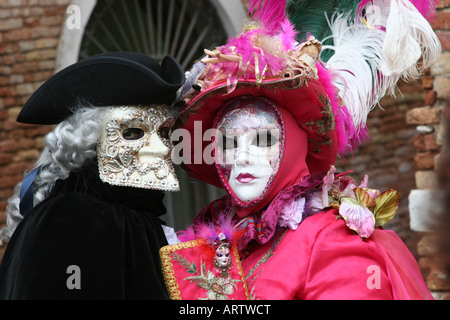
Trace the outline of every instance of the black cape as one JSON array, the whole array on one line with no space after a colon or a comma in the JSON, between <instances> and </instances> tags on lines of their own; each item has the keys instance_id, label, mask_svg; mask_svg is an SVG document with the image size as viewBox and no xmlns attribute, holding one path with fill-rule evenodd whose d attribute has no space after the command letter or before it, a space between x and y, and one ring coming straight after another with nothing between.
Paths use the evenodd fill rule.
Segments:
<instances>
[{"instance_id":1,"label":"black cape","mask_svg":"<svg viewBox=\"0 0 450 320\"><path fill-rule=\"evenodd\" d=\"M97 162L90 160L81 173L73 173L65 180L58 180L49 197L34 208L19 224L9 242L0 267L0 299L169 299L162 274L159 253L159 249L167 243L159 216L167 212L162 201L165 192L135 188L113 186L102 182L98 175Z\"/></svg>"}]
</instances>

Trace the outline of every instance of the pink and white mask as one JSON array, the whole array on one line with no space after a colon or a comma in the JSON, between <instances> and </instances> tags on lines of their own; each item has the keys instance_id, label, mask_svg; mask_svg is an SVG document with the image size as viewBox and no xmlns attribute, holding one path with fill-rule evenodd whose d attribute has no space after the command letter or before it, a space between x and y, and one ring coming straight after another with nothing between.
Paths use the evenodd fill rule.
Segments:
<instances>
[{"instance_id":1,"label":"pink and white mask","mask_svg":"<svg viewBox=\"0 0 450 320\"><path fill-rule=\"evenodd\" d=\"M174 120L172 116L164 105L151 105L147 106L118 106L109 108L105 125L97 150L100 177L102 181L113 185L170 191L179 191L179 184L170 157L170 152L172 147L169 136Z\"/></svg>"},{"instance_id":2,"label":"pink and white mask","mask_svg":"<svg viewBox=\"0 0 450 320\"><path fill-rule=\"evenodd\" d=\"M235 100L225 107L215 127L219 130L219 138L216 145L216 160L219 165L219 172L228 183L229 187L237 198L244 203L248 203L263 197L278 169L280 161L280 139L281 129L275 109L271 107L269 102L262 99L246 98Z\"/></svg>"}]
</instances>

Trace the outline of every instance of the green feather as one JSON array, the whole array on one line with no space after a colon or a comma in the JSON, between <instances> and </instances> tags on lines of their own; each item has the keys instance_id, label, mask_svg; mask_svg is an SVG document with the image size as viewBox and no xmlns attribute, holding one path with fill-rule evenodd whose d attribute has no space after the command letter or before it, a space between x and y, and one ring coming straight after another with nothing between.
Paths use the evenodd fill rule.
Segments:
<instances>
[{"instance_id":1,"label":"green feather","mask_svg":"<svg viewBox=\"0 0 450 320\"><path fill-rule=\"evenodd\" d=\"M305 40L308 34L311 34L325 45L332 45L334 41L330 38L324 41L324 39L332 34L328 24L327 18L330 19L334 13L339 12L339 13L346 12L348 13L349 21L353 20L357 14L357 10L360 0L292 0L286 2L286 13L288 18L295 27L298 33L297 39L300 43ZM333 54L332 50L328 50L321 55L322 60L326 62Z\"/></svg>"}]
</instances>

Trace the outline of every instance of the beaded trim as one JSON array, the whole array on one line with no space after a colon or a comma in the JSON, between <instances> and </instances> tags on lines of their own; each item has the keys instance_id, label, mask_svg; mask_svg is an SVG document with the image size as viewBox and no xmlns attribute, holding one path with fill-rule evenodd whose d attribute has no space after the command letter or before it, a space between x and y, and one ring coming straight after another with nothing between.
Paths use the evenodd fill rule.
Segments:
<instances>
[{"instance_id":1,"label":"beaded trim","mask_svg":"<svg viewBox=\"0 0 450 320\"><path fill-rule=\"evenodd\" d=\"M173 300L181 300L181 297L178 284L176 279L174 275L174 271L170 253L180 250L185 249L196 247L205 244L205 240L191 240L193 241L184 242L171 245L165 246L160 249L160 254L162 266L163 273L167 289L168 289L170 298Z\"/></svg>"}]
</instances>

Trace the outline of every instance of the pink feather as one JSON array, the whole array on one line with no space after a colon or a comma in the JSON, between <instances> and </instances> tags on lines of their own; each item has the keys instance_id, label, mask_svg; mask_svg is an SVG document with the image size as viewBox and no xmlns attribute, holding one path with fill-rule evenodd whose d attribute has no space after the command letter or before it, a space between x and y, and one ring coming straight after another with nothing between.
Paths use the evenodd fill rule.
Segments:
<instances>
[{"instance_id":1,"label":"pink feather","mask_svg":"<svg viewBox=\"0 0 450 320\"><path fill-rule=\"evenodd\" d=\"M188 241L196 239L204 239L210 245L214 245L218 241L223 240L219 238L221 233L229 243L235 243L238 239L241 234L235 230L235 225L230 216L226 215L220 215L214 223L209 223L195 224L188 227L184 230L177 232L178 239L182 242Z\"/></svg>"},{"instance_id":2,"label":"pink feather","mask_svg":"<svg viewBox=\"0 0 450 320\"><path fill-rule=\"evenodd\" d=\"M196 238L194 228L191 226L189 226L186 230L182 230L177 232L177 235L178 239L182 242L193 240Z\"/></svg>"},{"instance_id":3,"label":"pink feather","mask_svg":"<svg viewBox=\"0 0 450 320\"><path fill-rule=\"evenodd\" d=\"M249 7L249 14L252 14L255 19L257 19L273 34L279 31L280 25L281 22L285 21L286 17L285 10L286 0L250 0Z\"/></svg>"},{"instance_id":4,"label":"pink feather","mask_svg":"<svg viewBox=\"0 0 450 320\"><path fill-rule=\"evenodd\" d=\"M286 50L293 50L295 47L296 42L295 41L296 37L298 33L295 28L293 24L288 20L290 19L285 18L285 19L281 24L281 28L282 32L280 32L280 37L282 42L285 49Z\"/></svg>"},{"instance_id":5,"label":"pink feather","mask_svg":"<svg viewBox=\"0 0 450 320\"><path fill-rule=\"evenodd\" d=\"M438 3L438 0L432 0L428 1L424 0L410 0L410 1L418 10L425 18L429 20L434 18L435 14L435 8Z\"/></svg>"},{"instance_id":6,"label":"pink feather","mask_svg":"<svg viewBox=\"0 0 450 320\"><path fill-rule=\"evenodd\" d=\"M229 83L228 92L234 91L234 86L237 82L238 78L245 79L256 79L258 74L260 78L273 78L282 72L286 66L286 62L283 57L278 57L264 49L274 49L270 47L277 44L269 40L265 44L270 48L263 48L254 44L256 38L260 39L269 38L270 32L265 28L259 28L247 31L240 34L236 37L230 38L224 46L218 47L222 54L238 55L241 59L241 63L230 61L218 63L212 66L207 66L207 74L204 79L206 87L211 84L220 81L226 81ZM292 47L294 44L288 44L290 36L295 33L291 30L288 31L290 35L286 34L283 39L285 44L280 44L284 47Z\"/></svg>"},{"instance_id":7,"label":"pink feather","mask_svg":"<svg viewBox=\"0 0 450 320\"><path fill-rule=\"evenodd\" d=\"M241 55L242 61L242 65L245 66L249 63L255 68L255 54L258 58L259 74L262 74L264 67L267 66L268 74L273 76L282 71L285 66L281 64L283 60L267 52L262 51L260 47L255 46L253 41L254 37L268 35L267 29L259 28L248 32L236 38L231 38L226 47L231 52L233 50ZM253 77L256 75L252 72L246 75Z\"/></svg>"},{"instance_id":8,"label":"pink feather","mask_svg":"<svg viewBox=\"0 0 450 320\"><path fill-rule=\"evenodd\" d=\"M223 214L218 217L214 223L203 224L196 226L196 237L199 238L204 239L211 245L220 242L220 240L225 240L230 243L234 243L237 239L238 233L235 231L234 224L231 219L228 215ZM225 238L220 239L222 235Z\"/></svg>"},{"instance_id":9,"label":"pink feather","mask_svg":"<svg viewBox=\"0 0 450 320\"><path fill-rule=\"evenodd\" d=\"M218 240L218 233L214 224L210 223L206 224L203 224L198 226L196 230L196 238L202 239L206 240L207 243L212 246Z\"/></svg>"},{"instance_id":10,"label":"pink feather","mask_svg":"<svg viewBox=\"0 0 450 320\"><path fill-rule=\"evenodd\" d=\"M333 76L320 62L315 65L317 66L319 81L323 86L329 98L335 117L336 132L338 139L337 143L338 145L338 153L342 155L350 152L363 142L368 140L368 135L366 127L359 129L359 131L355 128L351 116L345 106L341 106L340 99L336 91L336 88L333 84Z\"/></svg>"}]
</instances>

